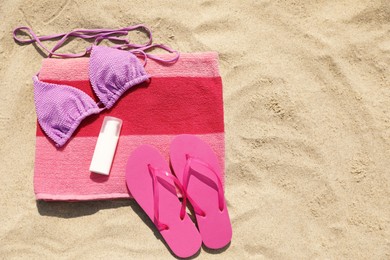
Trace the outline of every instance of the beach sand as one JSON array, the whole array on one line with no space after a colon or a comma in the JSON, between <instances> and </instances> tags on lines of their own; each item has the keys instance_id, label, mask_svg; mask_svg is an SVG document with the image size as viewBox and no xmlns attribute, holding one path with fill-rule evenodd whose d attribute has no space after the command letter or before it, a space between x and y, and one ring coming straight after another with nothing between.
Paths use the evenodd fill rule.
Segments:
<instances>
[{"instance_id":1,"label":"beach sand","mask_svg":"<svg viewBox=\"0 0 390 260\"><path fill-rule=\"evenodd\" d=\"M11 32L16 26L29 25L39 34L49 34L69 31L75 28L117 28L142 23L151 26L156 42L164 43L183 52L217 51L220 55L220 70L224 86L224 99L226 142L226 195L233 227L233 240L227 249L214 252L202 248L198 259L390 259L390 68L390 2L386 0L296 1L101 1L39 1L3 0L0 9L0 167L0 220L0 258L47 259L138 259L173 258L150 221L134 201L127 200L68 203L35 202L33 188L33 174L36 119L31 76L39 70L42 57L32 45L20 46L13 42ZM75 41L65 46L64 51L82 51L87 43Z\"/></svg>"}]
</instances>

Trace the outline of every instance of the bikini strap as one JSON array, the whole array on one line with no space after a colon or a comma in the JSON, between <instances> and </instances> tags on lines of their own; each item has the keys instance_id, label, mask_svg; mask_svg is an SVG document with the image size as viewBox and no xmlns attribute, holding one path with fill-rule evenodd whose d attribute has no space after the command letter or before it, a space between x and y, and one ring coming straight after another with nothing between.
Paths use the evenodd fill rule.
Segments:
<instances>
[{"instance_id":1,"label":"bikini strap","mask_svg":"<svg viewBox=\"0 0 390 260\"><path fill-rule=\"evenodd\" d=\"M179 57L179 52L161 44L152 44L153 40L151 30L146 26L140 23L139 25L131 26L118 29L77 29L67 33L55 34L44 36L37 36L30 27L24 26L16 28L13 32L13 37L16 42L22 44L30 44L35 42L37 44L48 53L48 57L74 58L78 57L82 57L90 53L93 45L98 45L101 41L105 39L121 43L110 47L123 50L128 50L134 53L143 55L146 65L146 57L161 62L169 63L176 62ZM62 47L67 40L71 37L85 39L95 39L92 45L86 48L85 52L77 53L57 53L56 51ZM117 37L120 36L126 36L129 32L136 30L143 30L147 33L148 41L142 44L130 43L128 39ZM175 57L168 59L162 59L154 55L144 52L152 48L159 48L171 53L176 53ZM60 38L56 45L51 50L44 45L43 41L59 39ZM22 32L26 33L26 30L31 39L21 39L17 37L18 32Z\"/></svg>"},{"instance_id":2,"label":"bikini strap","mask_svg":"<svg viewBox=\"0 0 390 260\"><path fill-rule=\"evenodd\" d=\"M180 55L180 53L176 50L174 50L167 46L162 44L151 44L151 45L131 50L130 50L133 54L137 55L138 54L142 55L144 59L144 66L146 66L147 62L147 58L154 60L158 62L167 63L174 63L179 59ZM170 53L174 53L175 55L173 58L169 59L163 59L157 56L146 52L148 49L159 48L164 50Z\"/></svg>"}]
</instances>

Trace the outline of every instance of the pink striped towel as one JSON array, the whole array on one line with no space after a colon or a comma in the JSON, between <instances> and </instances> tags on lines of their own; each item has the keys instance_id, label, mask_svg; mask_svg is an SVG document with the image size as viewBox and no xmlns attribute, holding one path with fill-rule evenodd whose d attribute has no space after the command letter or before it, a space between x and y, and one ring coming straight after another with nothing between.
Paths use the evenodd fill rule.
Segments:
<instances>
[{"instance_id":1,"label":"pink striped towel","mask_svg":"<svg viewBox=\"0 0 390 260\"><path fill-rule=\"evenodd\" d=\"M90 200L124 198L130 197L125 184L125 166L129 155L137 147L142 144L151 144L158 148L168 161L168 151L171 140L178 134L185 133L195 134L210 144L219 157L222 167L224 163L224 129L222 84L218 69L218 57L216 53L196 53L192 54L182 54L178 62L171 65L166 65L149 60L145 70L152 76L151 82L143 84L127 92L112 109L99 115L93 116L83 121L71 140L62 149L57 149L44 134L37 123L35 168L34 177L34 189L37 200ZM53 83L66 84L80 89L95 98L90 85L88 73L88 58L76 59L44 59L39 76L40 80ZM89 167L103 118L108 115L123 119L122 131L109 177L88 172Z\"/></svg>"}]
</instances>

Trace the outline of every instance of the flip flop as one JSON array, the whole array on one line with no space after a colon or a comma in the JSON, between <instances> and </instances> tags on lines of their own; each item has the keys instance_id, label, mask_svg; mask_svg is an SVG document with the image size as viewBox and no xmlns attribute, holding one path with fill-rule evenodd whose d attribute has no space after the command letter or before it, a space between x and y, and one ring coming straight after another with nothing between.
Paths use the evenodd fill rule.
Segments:
<instances>
[{"instance_id":1,"label":"flip flop","mask_svg":"<svg viewBox=\"0 0 390 260\"><path fill-rule=\"evenodd\" d=\"M187 214L185 206L186 200L186 195L180 183L175 176L171 174L169 166L158 150L151 146L146 145L142 145L135 150L128 159L125 178L128 189L131 194L137 202L153 222L171 250L177 256L183 258L190 257L199 251L202 243L200 235L195 225ZM176 186L183 195L183 203L180 202L176 192Z\"/></svg>"},{"instance_id":2,"label":"flip flop","mask_svg":"<svg viewBox=\"0 0 390 260\"><path fill-rule=\"evenodd\" d=\"M184 188L188 200L192 205L194 209L199 231L205 246L212 249L218 249L226 246L231 241L232 235L232 229L224 195L223 185L221 180L222 176L222 171L216 155L208 144L197 137L192 135L178 135L172 142L170 148L170 160L173 171Z\"/></svg>"}]
</instances>

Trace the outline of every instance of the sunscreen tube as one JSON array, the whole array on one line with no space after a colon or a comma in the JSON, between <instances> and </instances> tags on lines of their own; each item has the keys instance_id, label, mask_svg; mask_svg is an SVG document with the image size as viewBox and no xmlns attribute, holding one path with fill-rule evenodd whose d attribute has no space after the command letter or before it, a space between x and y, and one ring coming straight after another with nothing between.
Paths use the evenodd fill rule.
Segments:
<instances>
[{"instance_id":1,"label":"sunscreen tube","mask_svg":"<svg viewBox=\"0 0 390 260\"><path fill-rule=\"evenodd\" d=\"M104 119L97 141L92 159L89 170L92 172L105 175L109 175L112 163L115 153L119 137L122 124L122 120L114 117L106 116Z\"/></svg>"}]
</instances>

